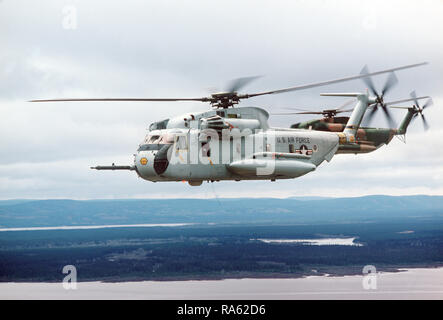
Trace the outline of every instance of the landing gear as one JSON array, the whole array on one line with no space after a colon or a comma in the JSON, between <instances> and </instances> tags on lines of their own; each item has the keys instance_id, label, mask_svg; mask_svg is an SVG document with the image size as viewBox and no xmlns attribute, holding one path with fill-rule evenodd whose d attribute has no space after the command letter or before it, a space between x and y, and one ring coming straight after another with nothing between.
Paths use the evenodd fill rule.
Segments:
<instances>
[{"instance_id":1,"label":"landing gear","mask_svg":"<svg viewBox=\"0 0 443 320\"><path fill-rule=\"evenodd\" d=\"M202 182L204 181L200 180L194 180L192 181L188 181L189 185L192 186L198 186L202 185Z\"/></svg>"}]
</instances>

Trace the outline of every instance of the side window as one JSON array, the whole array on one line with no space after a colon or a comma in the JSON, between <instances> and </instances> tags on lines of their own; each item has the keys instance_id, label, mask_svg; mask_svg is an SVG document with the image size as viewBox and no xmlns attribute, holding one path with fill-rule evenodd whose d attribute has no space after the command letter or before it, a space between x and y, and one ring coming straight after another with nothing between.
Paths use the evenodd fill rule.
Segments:
<instances>
[{"instance_id":1,"label":"side window","mask_svg":"<svg viewBox=\"0 0 443 320\"><path fill-rule=\"evenodd\" d=\"M178 150L186 150L188 149L187 142L187 136L183 135L176 135L175 138L175 149Z\"/></svg>"},{"instance_id":2,"label":"side window","mask_svg":"<svg viewBox=\"0 0 443 320\"><path fill-rule=\"evenodd\" d=\"M166 133L164 134L160 137L159 143L164 144L172 144L174 141L174 135Z\"/></svg>"},{"instance_id":3,"label":"side window","mask_svg":"<svg viewBox=\"0 0 443 320\"><path fill-rule=\"evenodd\" d=\"M295 153L295 149L294 144L289 144L289 153Z\"/></svg>"},{"instance_id":4,"label":"side window","mask_svg":"<svg viewBox=\"0 0 443 320\"><path fill-rule=\"evenodd\" d=\"M205 157L210 157L210 147L209 142L202 142L201 145L202 156Z\"/></svg>"},{"instance_id":5,"label":"side window","mask_svg":"<svg viewBox=\"0 0 443 320\"><path fill-rule=\"evenodd\" d=\"M210 157L211 155L210 148L210 144L211 138L212 137L208 136L206 141L202 142L201 143L201 148L202 156L205 157Z\"/></svg>"}]
</instances>

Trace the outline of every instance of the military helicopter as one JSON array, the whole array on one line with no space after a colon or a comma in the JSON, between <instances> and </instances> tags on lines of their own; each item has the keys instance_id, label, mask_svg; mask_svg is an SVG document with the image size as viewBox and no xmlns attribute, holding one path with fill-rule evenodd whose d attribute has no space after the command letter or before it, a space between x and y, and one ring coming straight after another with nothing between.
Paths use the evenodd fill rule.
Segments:
<instances>
[{"instance_id":1,"label":"military helicopter","mask_svg":"<svg viewBox=\"0 0 443 320\"><path fill-rule=\"evenodd\" d=\"M203 181L213 182L224 180L269 180L297 178L315 170L322 162L331 160L339 148L356 146L356 135L366 110L371 106L386 108L382 95L369 96L369 92L355 93L327 94L335 96L353 97L357 102L343 132L333 132L292 128L271 128L268 123L269 114L265 109L254 107L234 107L242 100L254 97L290 92L378 75L420 66L427 63L419 63L370 73L276 90L247 94L239 94L238 90L254 78L240 78L233 83L229 90L200 98L90 98L31 100L31 102L77 101L155 101L159 102L196 101L210 103L213 109L205 112L191 113L152 123L147 134L134 155L134 165L95 166L90 169L103 170L128 170L135 171L139 177L152 182L167 181L186 181L192 186L201 185ZM403 102L412 100L407 98Z\"/></svg>"},{"instance_id":2,"label":"military helicopter","mask_svg":"<svg viewBox=\"0 0 443 320\"><path fill-rule=\"evenodd\" d=\"M424 129L428 130L429 127L423 114L423 110L433 104L432 98L426 97L417 97L415 91L410 93L411 99L396 101L381 104L377 103L369 106L370 111L366 121L367 126L370 123L379 108L383 110L388 123L390 127L396 127L395 122L386 106L393 108L404 109L408 110L399 127L397 128L377 128L364 126L360 126L357 131L355 144L348 144L340 145L336 154L355 154L372 152L384 145L388 145L394 136L404 136L410 123L414 119L420 114L423 122ZM290 128L337 132L343 132L350 117L342 116L336 118L336 114L352 112L354 108L348 109L343 109L354 101L353 99L334 109L325 109L321 111L310 111L305 109L295 108L285 108L292 110L297 110L302 112L273 113L273 115L316 114L323 115L323 119L315 119L293 124ZM379 97L384 96L398 81L394 74L395 73L391 73L382 90L381 96L376 90L370 77L362 79L368 87L373 95ZM406 101L411 100L415 103L411 107L391 106ZM428 98L428 101L420 108L418 100ZM362 71L362 74L368 74L366 66Z\"/></svg>"}]
</instances>

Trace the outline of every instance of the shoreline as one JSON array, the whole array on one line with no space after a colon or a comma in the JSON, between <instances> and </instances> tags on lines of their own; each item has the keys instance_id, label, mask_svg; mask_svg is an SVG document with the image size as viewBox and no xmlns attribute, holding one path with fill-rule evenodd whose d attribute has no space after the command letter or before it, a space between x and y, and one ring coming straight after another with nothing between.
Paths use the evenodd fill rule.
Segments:
<instances>
[{"instance_id":1,"label":"shoreline","mask_svg":"<svg viewBox=\"0 0 443 320\"><path fill-rule=\"evenodd\" d=\"M83 281L79 278L77 283L107 283L111 284L145 282L156 282L160 283L175 282L202 281L244 280L277 280L292 279L325 278L340 278L354 276L363 276L362 270L362 266L352 266L346 267L332 266L328 268L323 268L323 272L305 272L289 274L281 273L268 273L262 272L258 273L250 272L243 272L221 275L197 275L189 276L185 275L177 276L167 276L155 278L139 277L124 277L116 279L115 277L109 278L88 279ZM443 263L427 264L392 266L382 266L377 268L377 274L392 274L406 272L413 270L424 270L443 269ZM18 280L6 281L0 280L0 284L12 283L21 284L46 283L48 284L61 283L61 278L59 281L23 280ZM342 271L340 272L333 272L335 271Z\"/></svg>"}]
</instances>

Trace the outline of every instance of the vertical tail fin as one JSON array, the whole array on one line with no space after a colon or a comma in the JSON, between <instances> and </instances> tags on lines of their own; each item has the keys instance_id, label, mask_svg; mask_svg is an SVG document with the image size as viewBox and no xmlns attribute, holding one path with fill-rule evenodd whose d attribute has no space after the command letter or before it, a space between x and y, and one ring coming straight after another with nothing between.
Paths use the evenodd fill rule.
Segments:
<instances>
[{"instance_id":1,"label":"vertical tail fin","mask_svg":"<svg viewBox=\"0 0 443 320\"><path fill-rule=\"evenodd\" d=\"M347 142L355 142L355 136L360 125L362 121L364 115L369 105L369 98L368 93L328 93L326 94L320 94L323 96L328 96L351 97L356 97L358 101L345 127L344 132L347 138Z\"/></svg>"},{"instance_id":2,"label":"vertical tail fin","mask_svg":"<svg viewBox=\"0 0 443 320\"><path fill-rule=\"evenodd\" d=\"M390 107L392 108L396 108L407 109L408 111L397 130L396 134L398 135L402 135L406 134L407 129L416 111L414 108L415 107Z\"/></svg>"}]
</instances>

